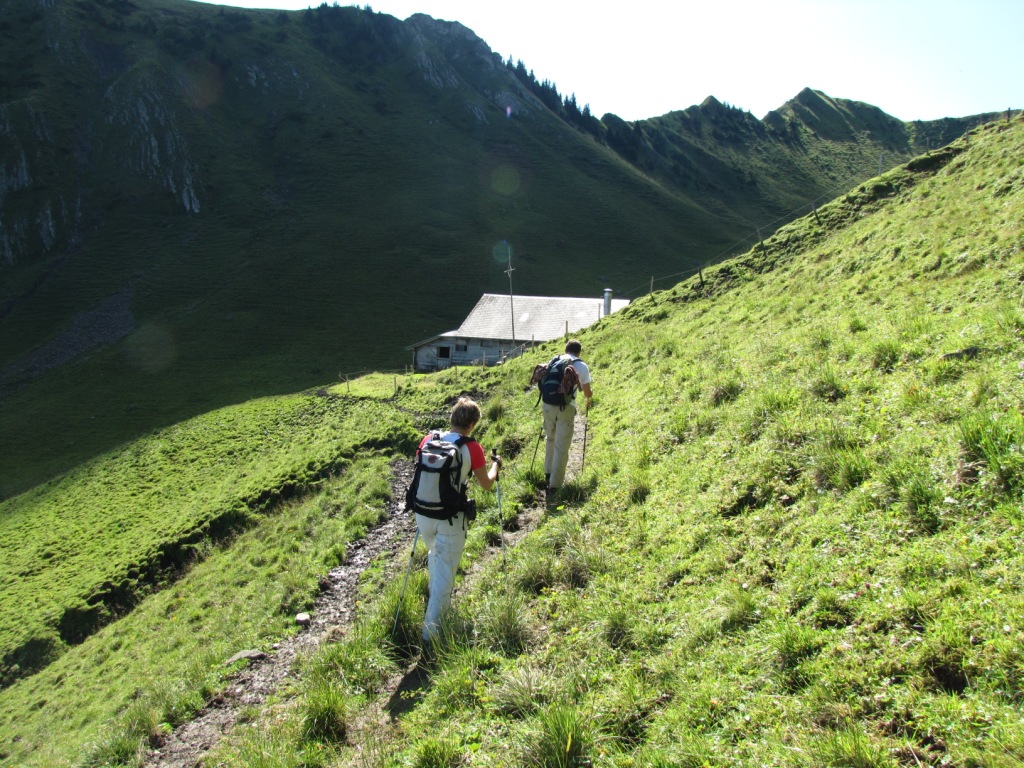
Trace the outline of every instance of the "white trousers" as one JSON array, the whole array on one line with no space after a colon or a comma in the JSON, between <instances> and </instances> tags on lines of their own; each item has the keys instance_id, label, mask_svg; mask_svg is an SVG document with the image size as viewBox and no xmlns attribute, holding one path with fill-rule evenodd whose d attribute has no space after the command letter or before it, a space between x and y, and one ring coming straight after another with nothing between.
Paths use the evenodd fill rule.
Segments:
<instances>
[{"instance_id":1,"label":"white trousers","mask_svg":"<svg viewBox=\"0 0 1024 768\"><path fill-rule=\"evenodd\" d=\"M542 405L544 432L546 436L545 473L550 475L549 485L554 488L562 487L564 481L574 429L576 410L575 404L569 404L564 407L545 403Z\"/></svg>"},{"instance_id":2,"label":"white trousers","mask_svg":"<svg viewBox=\"0 0 1024 768\"><path fill-rule=\"evenodd\" d=\"M422 634L424 641L430 641L437 634L444 614L449 608L457 570L466 541L466 529L463 512L461 512L450 521L433 519L419 514L415 516L420 535L428 551L428 570L429 594Z\"/></svg>"}]
</instances>

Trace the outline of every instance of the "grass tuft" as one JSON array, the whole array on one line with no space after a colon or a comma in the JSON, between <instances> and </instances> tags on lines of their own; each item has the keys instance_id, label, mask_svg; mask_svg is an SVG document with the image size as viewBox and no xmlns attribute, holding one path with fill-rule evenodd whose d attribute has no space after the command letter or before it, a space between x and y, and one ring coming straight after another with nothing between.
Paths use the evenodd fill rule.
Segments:
<instances>
[{"instance_id":1,"label":"grass tuft","mask_svg":"<svg viewBox=\"0 0 1024 768\"><path fill-rule=\"evenodd\" d=\"M813 764L825 768L896 768L896 764L885 747L874 742L862 732L854 728L846 728L836 731L830 731L816 740L810 750Z\"/></svg>"},{"instance_id":2,"label":"grass tuft","mask_svg":"<svg viewBox=\"0 0 1024 768\"><path fill-rule=\"evenodd\" d=\"M750 589L745 586L734 585L726 594L720 607L719 627L724 634L747 628L759 620L761 616L761 606L757 595Z\"/></svg>"},{"instance_id":3,"label":"grass tuft","mask_svg":"<svg viewBox=\"0 0 1024 768\"><path fill-rule=\"evenodd\" d=\"M714 408L736 400L743 391L743 383L737 379L726 379L712 385L708 393L708 400Z\"/></svg>"},{"instance_id":4,"label":"grass tuft","mask_svg":"<svg viewBox=\"0 0 1024 768\"><path fill-rule=\"evenodd\" d=\"M402 580L393 584L377 608L374 633L384 633L388 640L389 653L398 660L409 660L419 652L422 641L422 627L424 606L423 597L427 588L427 572L423 569L415 569L408 576L408 582L403 595L402 586L406 579L404 574Z\"/></svg>"},{"instance_id":5,"label":"grass tuft","mask_svg":"<svg viewBox=\"0 0 1024 768\"><path fill-rule=\"evenodd\" d=\"M843 399L849 394L848 386L839 372L832 365L826 365L816 377L811 381L809 389L814 396L823 400L833 403Z\"/></svg>"},{"instance_id":6,"label":"grass tuft","mask_svg":"<svg viewBox=\"0 0 1024 768\"><path fill-rule=\"evenodd\" d=\"M490 689L490 694L494 707L499 714L515 718L526 718L553 701L556 689L556 685L547 672L530 662L526 662L507 669Z\"/></svg>"},{"instance_id":7,"label":"grass tuft","mask_svg":"<svg viewBox=\"0 0 1024 768\"><path fill-rule=\"evenodd\" d=\"M819 455L816 469L818 482L820 486L837 490L841 492L849 492L864 483L870 476L872 468L872 462L859 447L841 448L842 449L827 448Z\"/></svg>"},{"instance_id":8,"label":"grass tuft","mask_svg":"<svg viewBox=\"0 0 1024 768\"><path fill-rule=\"evenodd\" d=\"M342 742L348 733L347 723L349 704L341 679L326 675L317 675L307 682L301 702L299 715L302 723L301 738L308 742Z\"/></svg>"},{"instance_id":9,"label":"grass tuft","mask_svg":"<svg viewBox=\"0 0 1024 768\"><path fill-rule=\"evenodd\" d=\"M359 695L368 695L378 692L393 669L393 665L384 649L391 644L384 641L386 629L379 621L360 621L341 641L323 644L309 661L301 668L304 674L315 679L340 679L348 690ZM407 634L411 629L407 627L401 631Z\"/></svg>"},{"instance_id":10,"label":"grass tuft","mask_svg":"<svg viewBox=\"0 0 1024 768\"><path fill-rule=\"evenodd\" d=\"M415 743L413 747L414 755L413 768L456 768L465 764L465 758L461 745L455 739L448 737L427 737Z\"/></svg>"},{"instance_id":11,"label":"grass tuft","mask_svg":"<svg viewBox=\"0 0 1024 768\"><path fill-rule=\"evenodd\" d=\"M106 766L125 766L137 764L145 754L146 740L131 729L118 729L103 738L100 742L89 750L81 764L83 768L102 768Z\"/></svg>"},{"instance_id":12,"label":"grass tuft","mask_svg":"<svg viewBox=\"0 0 1024 768\"><path fill-rule=\"evenodd\" d=\"M557 702L542 709L534 717L529 739L523 748L523 764L532 768L577 768L590 758L594 746L591 715L577 706Z\"/></svg>"},{"instance_id":13,"label":"grass tuft","mask_svg":"<svg viewBox=\"0 0 1024 768\"><path fill-rule=\"evenodd\" d=\"M884 373L891 373L895 370L901 359L902 353L902 345L896 340L888 339L875 344L871 351L870 359L872 367Z\"/></svg>"},{"instance_id":14,"label":"grass tuft","mask_svg":"<svg viewBox=\"0 0 1024 768\"><path fill-rule=\"evenodd\" d=\"M478 637L477 641L489 649L510 657L519 656L529 645L533 634L530 624L529 604L521 592L505 590L495 590L487 593L475 614L474 623Z\"/></svg>"},{"instance_id":15,"label":"grass tuft","mask_svg":"<svg viewBox=\"0 0 1024 768\"><path fill-rule=\"evenodd\" d=\"M605 730L619 746L634 751L647 740L649 727L655 716L658 706L664 703L662 697L645 681L635 674L626 674L602 707L602 719L605 724Z\"/></svg>"},{"instance_id":16,"label":"grass tuft","mask_svg":"<svg viewBox=\"0 0 1024 768\"><path fill-rule=\"evenodd\" d=\"M1018 409L1004 413L984 412L971 413L962 418L956 426L966 462L978 462L986 470L991 484L999 491L1006 494L1015 494L1024 489L1024 417Z\"/></svg>"}]
</instances>

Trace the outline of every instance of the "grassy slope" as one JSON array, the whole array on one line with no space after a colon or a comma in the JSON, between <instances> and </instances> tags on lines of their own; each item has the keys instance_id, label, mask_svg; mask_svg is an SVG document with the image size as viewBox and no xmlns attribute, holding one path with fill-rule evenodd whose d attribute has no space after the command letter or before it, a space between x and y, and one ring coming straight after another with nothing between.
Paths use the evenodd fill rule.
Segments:
<instances>
[{"instance_id":1,"label":"grassy slope","mask_svg":"<svg viewBox=\"0 0 1024 768\"><path fill-rule=\"evenodd\" d=\"M510 577L502 580L499 558L488 558L459 593L460 618L475 628L474 641L456 632L422 700L389 736L358 729L359 715L401 654L421 607L422 577L409 590L396 657L386 651L397 586L372 582L363 622L346 641L307 663L301 686L272 709L222 751L226 764L251 765L257 751L273 765L336 765L358 759L310 721L311 713L350 723L349 743L386 761L452 766L460 755L479 765L548 764L566 742L603 765L1015 765L1023 758L1021 565L1017 544L1024 477L1019 387L1022 166L1023 125L991 124L964 143L865 185L820 211L821 222L837 230L825 237L812 217L785 228L761 250L706 274L703 288L691 282L640 301L584 336L599 390L590 428L586 471L537 531L510 552ZM284 629L283 617L313 593L317 569L332 560L331 506L359 492L331 490L247 537L273 598L242 612L248 623L230 640L208 623L209 609L254 576L233 571L244 549L218 551L173 588L159 593L40 672L4 691L3 750L33 764L66 765L91 741L93 758L129 757L141 739L182 717L222 682L211 669L229 647L268 641ZM503 480L506 517L531 498L538 472L527 473L537 414L520 387L530 360L499 370L451 373L405 386L394 406L381 401L393 383L384 376L354 388L373 419L396 419L396 434L409 434L412 413L443 415L447 393L461 389L491 393L481 438L514 459ZM214 645L197 667L174 661L155 679L149 637L178 597L189 600L194 631L170 637L186 660L190 641ZM209 466L251 442L195 442L231 413L255 429L262 423L245 415L276 403L267 400L184 424L183 454ZM63 747L49 736L47 723L72 707L106 662L118 665L116 688L91 694ZM286 466L316 473L336 452L306 453L307 432L283 429ZM467 550L472 561L496 543L494 495L489 494ZM81 477L131 490L136 480L113 474L114 460ZM295 549L317 550L297 577L277 553ZM275 423L287 425L287 408L324 398L285 398ZM358 421L351 439L380 437L373 425ZM279 459L256 463L272 488ZM941 355L972 347L983 350L974 358L943 360ZM98 514L109 500L97 494L81 514ZM370 499L383 493L363 474Z\"/></svg>"},{"instance_id":2,"label":"grassy slope","mask_svg":"<svg viewBox=\"0 0 1024 768\"><path fill-rule=\"evenodd\" d=\"M755 226L766 236L779 225L811 211L812 202L819 205L849 188L854 181L900 164L929 148L944 146L977 125L999 116L990 114L924 123L906 124L869 105L844 99L833 99L820 92L807 89L761 120L742 110L726 106L711 97L700 105L641 122L639 135L631 136L640 166L663 183L685 194L716 202L748 223L749 246L756 239Z\"/></svg>"},{"instance_id":3,"label":"grassy slope","mask_svg":"<svg viewBox=\"0 0 1024 768\"><path fill-rule=\"evenodd\" d=\"M421 429L435 423L449 393L418 377L400 381L405 405L426 416L416 419L387 401L394 393L394 376L369 376L328 396L308 394L263 399L216 411L160 432L95 461L63 479L0 505L2 613L4 655L19 655L35 673L27 676L7 659L4 676L21 679L0 689L0 760L47 766L76 764L90 754L98 761L134 751L133 741L107 736L110 722L121 713L136 727L153 734L189 715L228 680L222 662L240 648L265 647L290 630L295 611L310 607L323 571L338 563L347 543L379 519L389 496L387 457L391 451L408 449ZM78 635L69 646L59 635L60 616L76 615ZM88 599L91 594L110 598L105 602Z\"/></svg>"},{"instance_id":4,"label":"grassy slope","mask_svg":"<svg viewBox=\"0 0 1024 768\"><path fill-rule=\"evenodd\" d=\"M216 411L151 436L83 466L71 474L4 503L0 509L3 570L0 579L5 608L0 614L0 641L5 681L50 661L131 606L143 595L190 561L194 551L250 525L253 518L277 500L334 471L367 445L401 442L408 419L371 401L355 402L309 395L255 401L232 409Z\"/></svg>"},{"instance_id":5,"label":"grassy slope","mask_svg":"<svg viewBox=\"0 0 1024 768\"><path fill-rule=\"evenodd\" d=\"M311 607L321 574L341 560L347 543L379 520L389 494L387 461L377 458L352 463L340 478L327 480L317 498L290 501L233 541L229 549L222 551L208 542L196 549L196 556L206 558L175 584L149 598L131 614L106 627L52 663L45 670L1 692L0 751L5 765L74 766L89 758L97 764L134 754L138 740L110 734L110 721L119 715L140 731L155 735L192 714L229 681L224 661L243 648L265 648L294 629L294 612Z\"/></svg>"},{"instance_id":6,"label":"grassy slope","mask_svg":"<svg viewBox=\"0 0 1024 768\"><path fill-rule=\"evenodd\" d=\"M453 635L420 701L389 735L369 729L349 710L377 706L345 648L327 649L306 668L307 686L220 752L227 765L245 765L259 751L274 764L339 765L563 765L585 755L596 765L1015 766L1024 760L1021 557L1024 422L1020 397L1022 229L1024 123L976 131L963 152L938 155L881 181L892 197L870 184L822 210L822 220L850 222L822 240L812 217L785 230L760 252L721 268L700 292L691 284L645 299L584 337L598 387L585 474L567 489L565 503L511 554L507 582L494 556L461 589ZM527 447L504 492L519 505L537 479L524 471L537 416L515 384L521 365L491 401L486 441ZM349 641L353 649L387 637L395 590ZM346 746L308 726L311 712L344 720L352 729ZM979 356L943 360L943 355L974 347ZM471 538L478 548L489 535L485 524ZM344 700L331 709L327 689Z\"/></svg>"}]
</instances>

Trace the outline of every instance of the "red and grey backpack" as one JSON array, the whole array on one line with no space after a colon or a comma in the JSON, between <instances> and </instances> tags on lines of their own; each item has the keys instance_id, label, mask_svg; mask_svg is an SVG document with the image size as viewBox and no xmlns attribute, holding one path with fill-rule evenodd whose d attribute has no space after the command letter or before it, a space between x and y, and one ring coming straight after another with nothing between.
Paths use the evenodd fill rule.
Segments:
<instances>
[{"instance_id":1,"label":"red and grey backpack","mask_svg":"<svg viewBox=\"0 0 1024 768\"><path fill-rule=\"evenodd\" d=\"M466 507L466 488L461 481L464 462L462 447L471 439L462 435L454 441L443 440L442 432L434 430L416 452L414 475L406 496L406 509L434 519L450 520Z\"/></svg>"},{"instance_id":2,"label":"red and grey backpack","mask_svg":"<svg viewBox=\"0 0 1024 768\"><path fill-rule=\"evenodd\" d=\"M547 404L556 405L563 407L572 401L575 391L581 387L578 371L571 364L577 359L567 354L554 356L547 364L540 364L535 367L530 384L538 386L540 392L538 403L542 400Z\"/></svg>"}]
</instances>

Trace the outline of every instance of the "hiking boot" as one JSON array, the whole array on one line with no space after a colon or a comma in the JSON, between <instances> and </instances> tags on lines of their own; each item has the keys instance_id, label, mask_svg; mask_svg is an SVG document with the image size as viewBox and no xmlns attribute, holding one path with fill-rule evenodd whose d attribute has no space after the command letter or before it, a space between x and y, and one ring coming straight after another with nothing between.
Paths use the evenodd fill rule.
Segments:
<instances>
[{"instance_id":1,"label":"hiking boot","mask_svg":"<svg viewBox=\"0 0 1024 768\"><path fill-rule=\"evenodd\" d=\"M424 640L421 650L417 666L421 668L429 668L437 661L437 653L432 642L428 640Z\"/></svg>"}]
</instances>

